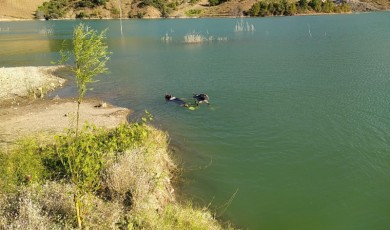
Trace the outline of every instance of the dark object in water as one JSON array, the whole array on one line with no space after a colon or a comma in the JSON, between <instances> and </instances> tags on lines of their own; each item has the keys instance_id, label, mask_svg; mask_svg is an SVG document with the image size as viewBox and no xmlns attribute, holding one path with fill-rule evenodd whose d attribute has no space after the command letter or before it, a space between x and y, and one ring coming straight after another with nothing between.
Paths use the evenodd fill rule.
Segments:
<instances>
[{"instance_id":1,"label":"dark object in water","mask_svg":"<svg viewBox=\"0 0 390 230\"><path fill-rule=\"evenodd\" d=\"M210 105L209 101L207 100L209 100L209 96L206 94L202 93L200 94L194 94L193 97L196 101L196 103L197 107L200 103L204 103L203 102L208 104L209 105Z\"/></svg>"},{"instance_id":2,"label":"dark object in water","mask_svg":"<svg viewBox=\"0 0 390 230\"><path fill-rule=\"evenodd\" d=\"M173 102L179 105L179 106L188 107L190 106L186 103L186 102L179 98L173 96L169 94L166 94L165 97L166 101L169 102Z\"/></svg>"}]
</instances>

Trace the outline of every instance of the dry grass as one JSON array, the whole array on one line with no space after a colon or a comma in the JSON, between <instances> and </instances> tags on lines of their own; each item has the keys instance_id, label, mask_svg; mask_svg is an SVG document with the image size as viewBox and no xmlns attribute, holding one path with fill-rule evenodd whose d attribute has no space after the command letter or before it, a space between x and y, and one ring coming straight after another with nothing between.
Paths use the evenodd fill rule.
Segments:
<instances>
[{"instance_id":1,"label":"dry grass","mask_svg":"<svg viewBox=\"0 0 390 230\"><path fill-rule=\"evenodd\" d=\"M183 205L169 205L165 208L161 218L163 223L164 229L182 229L203 230L201 229L208 230L216 230L221 229L220 225L217 221L206 208L202 209L203 208L197 208L193 207L191 203Z\"/></svg>"},{"instance_id":2,"label":"dry grass","mask_svg":"<svg viewBox=\"0 0 390 230\"><path fill-rule=\"evenodd\" d=\"M0 198L0 205L2 208L0 211L0 229L71 229L76 225L75 220L75 215L73 204L73 198L72 194L74 189L71 185L54 182L49 182L43 185L33 184L23 188L16 194L11 194L6 197ZM91 229L115 229L116 224L119 222L122 215L122 206L115 202L107 202L93 195L84 197L87 205L84 209L88 211L85 217L85 226Z\"/></svg>"},{"instance_id":3,"label":"dry grass","mask_svg":"<svg viewBox=\"0 0 390 230\"><path fill-rule=\"evenodd\" d=\"M141 148L136 148L127 152L118 159L117 163L113 164L108 170L107 177L107 184L109 189L113 192L114 200L128 206L128 211L126 214L128 219L127 227L137 227L141 229L160 229L164 230L179 229L222 229L221 225L217 221L207 208L195 208L190 204L182 205L176 202L171 184L172 172L176 167L172 161L168 149L167 134L148 126L148 136L145 140ZM127 203L129 197L131 202Z\"/></svg>"},{"instance_id":4,"label":"dry grass","mask_svg":"<svg viewBox=\"0 0 390 230\"><path fill-rule=\"evenodd\" d=\"M37 191L33 187L29 188L22 188L17 194L13 194L7 197L5 197L0 201L0 205L2 208L0 211L0 229L25 229L29 230L38 229L57 229L55 223L51 221L50 217L47 214L42 207L38 201L37 203L36 195Z\"/></svg>"},{"instance_id":5,"label":"dry grass","mask_svg":"<svg viewBox=\"0 0 390 230\"><path fill-rule=\"evenodd\" d=\"M164 132L158 131L151 127L147 127L149 134L142 147L136 148L128 151L123 155L119 157L118 161L107 170L107 185L116 197L124 201L129 198L130 193L133 201L131 204L132 209L152 209L154 210L161 209L166 203L174 201L173 193L173 189L170 181L172 176L171 172L175 167L168 153L167 136Z\"/></svg>"},{"instance_id":6,"label":"dry grass","mask_svg":"<svg viewBox=\"0 0 390 230\"><path fill-rule=\"evenodd\" d=\"M34 14L38 6L45 2L50 1L48 0L0 0L0 19L2 18L15 19L13 18L24 19L32 19L34 18Z\"/></svg>"}]
</instances>

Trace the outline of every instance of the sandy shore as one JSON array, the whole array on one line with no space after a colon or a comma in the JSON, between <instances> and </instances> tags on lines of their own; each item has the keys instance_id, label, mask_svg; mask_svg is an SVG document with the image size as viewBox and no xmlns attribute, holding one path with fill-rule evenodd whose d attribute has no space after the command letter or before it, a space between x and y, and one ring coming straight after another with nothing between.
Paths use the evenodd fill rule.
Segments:
<instances>
[{"instance_id":1,"label":"sandy shore","mask_svg":"<svg viewBox=\"0 0 390 230\"><path fill-rule=\"evenodd\" d=\"M26 19L18 18L4 17L0 17L0 22L16 21L28 21L37 20L35 19Z\"/></svg>"},{"instance_id":2,"label":"sandy shore","mask_svg":"<svg viewBox=\"0 0 390 230\"><path fill-rule=\"evenodd\" d=\"M52 90L63 85L65 80L54 76L55 72L61 67L17 67L13 68L0 68L0 148L13 143L19 138L23 136L33 135L52 134L63 132L74 120L77 107L77 102L71 99L57 99L49 100L37 98L29 96L28 99L20 100L20 98L25 98L30 94L32 89L39 94L40 90L46 88ZM93 123L100 127L114 127L119 124L127 121L130 110L126 108L116 107L112 106L97 100L86 100L81 104L80 113L80 121L82 125L86 121Z\"/></svg>"}]
</instances>

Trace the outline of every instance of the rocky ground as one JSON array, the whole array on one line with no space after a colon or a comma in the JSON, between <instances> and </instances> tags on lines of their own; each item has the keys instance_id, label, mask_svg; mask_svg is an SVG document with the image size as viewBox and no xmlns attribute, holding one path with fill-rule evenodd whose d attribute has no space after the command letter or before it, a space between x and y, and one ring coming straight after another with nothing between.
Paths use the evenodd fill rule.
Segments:
<instances>
[{"instance_id":1,"label":"rocky ground","mask_svg":"<svg viewBox=\"0 0 390 230\"><path fill-rule=\"evenodd\" d=\"M65 80L54 76L59 67L16 67L14 68L0 68L0 147L7 147L11 145L19 138L25 136L33 135L48 136L45 134L52 134L62 132L72 124L74 124L77 107L77 101L70 99L62 99L56 98L47 101L41 93L42 89L47 89L52 90L63 85ZM123 122L127 122L127 118L130 113L130 109L111 106L106 103L96 100L86 100L81 104L80 111L80 123L82 124L86 121L93 123L100 127L113 127ZM36 92L35 97L30 92Z\"/></svg>"},{"instance_id":2,"label":"rocky ground","mask_svg":"<svg viewBox=\"0 0 390 230\"><path fill-rule=\"evenodd\" d=\"M15 101L19 99L31 97L32 98L43 98L46 92L54 90L57 87L61 87L65 83L65 79L60 78L55 76L56 71L60 71L61 67L49 67L51 66L44 67L24 67L4 68L0 68L0 101L4 103L6 101L10 102Z\"/></svg>"}]
</instances>

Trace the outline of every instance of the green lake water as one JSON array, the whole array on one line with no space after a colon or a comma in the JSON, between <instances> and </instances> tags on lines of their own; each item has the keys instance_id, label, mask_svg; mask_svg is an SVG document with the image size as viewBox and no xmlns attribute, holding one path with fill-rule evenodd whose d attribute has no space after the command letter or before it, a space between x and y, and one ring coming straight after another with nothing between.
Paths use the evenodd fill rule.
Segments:
<instances>
[{"instance_id":1,"label":"green lake water","mask_svg":"<svg viewBox=\"0 0 390 230\"><path fill-rule=\"evenodd\" d=\"M176 188L180 194L212 209L224 220L229 220L242 229L291 230L346 230L390 230L390 12L365 14L239 19L178 19L156 20L123 20L123 36L121 36L119 20L84 21L95 29L108 28L108 46L113 53L109 67L112 74L101 76L88 96L98 97L117 105L132 108L135 112L131 119L139 118L146 109L154 115L156 126L169 132L175 156L183 167L183 182ZM71 39L73 27L80 21L33 21L29 22L0 22L0 66L50 65L50 61L58 58L63 39ZM165 102L164 94L169 93L175 96L190 99L193 93L207 93L210 97L211 106L203 105L194 112ZM196 44L184 44L184 35L194 33L208 37L213 36L215 40ZM68 87L54 92L62 97L76 95L73 83ZM235 25L241 22L256 30L235 32ZM169 43L160 39L167 34L173 39Z\"/></svg>"}]
</instances>

